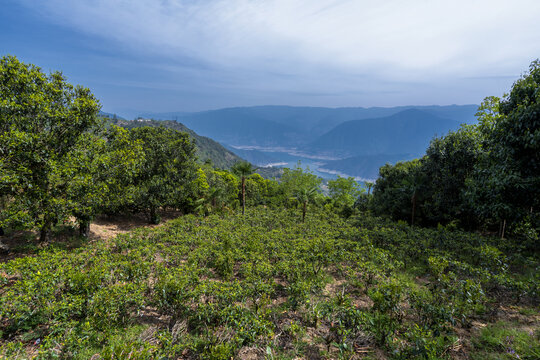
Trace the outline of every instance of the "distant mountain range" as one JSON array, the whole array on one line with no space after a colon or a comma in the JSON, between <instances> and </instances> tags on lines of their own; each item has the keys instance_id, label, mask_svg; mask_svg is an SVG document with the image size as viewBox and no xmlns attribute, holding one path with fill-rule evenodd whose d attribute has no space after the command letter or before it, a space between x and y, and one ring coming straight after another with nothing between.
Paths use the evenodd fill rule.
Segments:
<instances>
[{"instance_id":1,"label":"distant mountain range","mask_svg":"<svg viewBox=\"0 0 540 360\"><path fill-rule=\"evenodd\" d=\"M191 113L179 112L141 114L142 117L164 120L178 120L201 135L210 137L218 141L232 145L252 145L264 147L272 146L291 147L298 147L314 141L320 136L331 130L338 125L347 121L386 117L410 109L416 109L432 115L456 121L460 123L471 123L475 121L474 115L477 110L477 105L449 106L407 106L384 108L380 107L364 108L333 108L311 107L271 106L239 107Z\"/></svg>"},{"instance_id":2,"label":"distant mountain range","mask_svg":"<svg viewBox=\"0 0 540 360\"><path fill-rule=\"evenodd\" d=\"M339 125L302 148L304 152L344 158L361 155L398 154L420 155L424 152L431 139L435 135L444 135L450 130L459 128L460 123L454 120L445 119L424 111L413 109L409 109L386 117L347 121Z\"/></svg>"},{"instance_id":3,"label":"distant mountain range","mask_svg":"<svg viewBox=\"0 0 540 360\"><path fill-rule=\"evenodd\" d=\"M174 120L182 123L202 136L209 137L224 144L231 151L259 166L281 162L279 153L301 156L315 160L322 171L344 174L364 178L373 178L377 176L378 168L388 162L392 163L422 156L431 139L435 136L441 136L452 130L457 130L462 123L470 124L476 122L477 105L451 105L447 106L405 106L386 108L379 107L365 108L339 108L272 106L238 107L192 113L178 112L141 114L142 117L165 120Z\"/></svg>"}]
</instances>

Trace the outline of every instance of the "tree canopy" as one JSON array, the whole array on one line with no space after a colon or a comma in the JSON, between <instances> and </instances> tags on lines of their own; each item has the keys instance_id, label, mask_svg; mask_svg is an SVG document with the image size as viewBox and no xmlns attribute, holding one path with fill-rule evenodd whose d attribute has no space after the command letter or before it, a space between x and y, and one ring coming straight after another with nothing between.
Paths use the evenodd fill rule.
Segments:
<instances>
[{"instance_id":1,"label":"tree canopy","mask_svg":"<svg viewBox=\"0 0 540 360\"><path fill-rule=\"evenodd\" d=\"M540 200L540 61L531 62L529 71L513 84L509 94L501 99L493 96L487 97L478 109L478 125L465 125L459 130L432 140L423 159L383 166L375 187L373 204L377 213L389 215L396 219L414 218L411 213L416 207L407 208L408 198L413 191L410 185L414 184L416 197L410 200L417 203L417 216L423 224L430 225L457 222L467 228L474 228L480 225L487 227L499 225L499 234L503 237L507 223L517 228L525 224L533 229L538 229Z\"/></svg>"},{"instance_id":2,"label":"tree canopy","mask_svg":"<svg viewBox=\"0 0 540 360\"><path fill-rule=\"evenodd\" d=\"M41 228L41 239L46 240L52 224L66 216L67 202L65 191L70 180L63 176L69 158L79 147L90 130L96 126L98 121L97 115L100 105L88 88L70 85L59 71L47 75L38 67L20 62L15 56L4 56L0 61L0 164L2 175L0 188L1 195L8 198L5 214L1 219L2 223L15 223L20 226L29 226L36 225Z\"/></svg>"}]
</instances>

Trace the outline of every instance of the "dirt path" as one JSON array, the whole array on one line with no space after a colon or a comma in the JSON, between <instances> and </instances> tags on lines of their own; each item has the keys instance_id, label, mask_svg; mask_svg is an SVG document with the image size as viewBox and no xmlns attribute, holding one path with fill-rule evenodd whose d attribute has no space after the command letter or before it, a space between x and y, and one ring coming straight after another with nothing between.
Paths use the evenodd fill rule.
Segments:
<instances>
[{"instance_id":1,"label":"dirt path","mask_svg":"<svg viewBox=\"0 0 540 360\"><path fill-rule=\"evenodd\" d=\"M182 215L181 212L169 211L161 214L162 219L161 223L157 225L149 224L146 217L140 214L134 215L120 215L111 217L103 216L97 218L90 226L90 240L106 240L115 237L116 235L126 233L140 227L149 228L153 228L161 226L168 221L176 218Z\"/></svg>"}]
</instances>

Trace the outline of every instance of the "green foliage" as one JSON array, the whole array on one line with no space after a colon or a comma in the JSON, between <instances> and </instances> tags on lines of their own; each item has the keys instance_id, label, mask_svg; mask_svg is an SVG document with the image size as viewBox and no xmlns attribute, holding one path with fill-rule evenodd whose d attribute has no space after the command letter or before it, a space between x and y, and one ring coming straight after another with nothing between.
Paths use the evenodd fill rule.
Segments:
<instances>
[{"instance_id":1,"label":"green foliage","mask_svg":"<svg viewBox=\"0 0 540 360\"><path fill-rule=\"evenodd\" d=\"M467 200L465 194L465 181L471 174L481 152L478 130L472 126L463 126L462 128L443 137L433 139L426 151L426 155L422 163L422 170L429 180L429 197L425 199L422 205L430 223L438 223L447 224L452 221L457 220L471 228L474 211Z\"/></svg>"},{"instance_id":2,"label":"green foliage","mask_svg":"<svg viewBox=\"0 0 540 360\"><path fill-rule=\"evenodd\" d=\"M474 348L471 358L474 359L536 359L540 357L540 333L538 329L534 330L516 329L516 324L501 321L494 324L491 324L481 330L479 336L473 340Z\"/></svg>"},{"instance_id":3,"label":"green foliage","mask_svg":"<svg viewBox=\"0 0 540 360\"><path fill-rule=\"evenodd\" d=\"M302 223L303 221L304 223L307 210L308 203L314 199L316 194L317 194L317 188L314 187L310 188L305 187L301 187L294 190L293 194L294 196L293 198L299 202L302 206Z\"/></svg>"},{"instance_id":4,"label":"green foliage","mask_svg":"<svg viewBox=\"0 0 540 360\"><path fill-rule=\"evenodd\" d=\"M536 231L540 225L539 209L540 189L540 120L538 114L540 110L540 61L531 62L529 72L513 84L510 94L501 99L492 96L485 99L477 111L478 125L465 125L459 130L432 140L423 159L383 166L375 187L372 208L376 214L387 216L397 220L407 220L425 225L450 224L473 230L481 225L485 228L497 229L501 237L518 224L527 220L532 231Z\"/></svg>"},{"instance_id":5,"label":"green foliage","mask_svg":"<svg viewBox=\"0 0 540 360\"><path fill-rule=\"evenodd\" d=\"M458 221L470 228L474 225L474 211L465 193L467 180L470 176L481 152L478 131L473 126L463 126L460 130L432 140L422 159L390 165L386 165L380 169L380 177L377 181L374 192L373 207L377 214L388 215L395 219L413 221L413 210L416 223L431 225L440 223L447 224L453 221Z\"/></svg>"},{"instance_id":6,"label":"green foliage","mask_svg":"<svg viewBox=\"0 0 540 360\"><path fill-rule=\"evenodd\" d=\"M145 287L134 283L124 284L118 283L106 288L98 290L93 295L92 299L89 304L89 318L95 328L105 330L114 327L128 324L131 319L130 313L139 309L143 303L143 294Z\"/></svg>"},{"instance_id":7,"label":"green foliage","mask_svg":"<svg viewBox=\"0 0 540 360\"><path fill-rule=\"evenodd\" d=\"M198 189L194 188L194 182L197 178L196 166L194 160L194 144L187 134L161 127L142 127L131 130L130 134L133 141L139 141L142 145L144 156L144 160L134 181L136 187L135 204L136 208L146 212L151 223L159 223L158 208L165 206L181 209L186 212L192 210L194 202Z\"/></svg>"},{"instance_id":8,"label":"green foliage","mask_svg":"<svg viewBox=\"0 0 540 360\"><path fill-rule=\"evenodd\" d=\"M255 170L255 169L251 163L243 161L245 162L239 162L234 165L231 169L232 172L240 177L244 177L244 178L252 174Z\"/></svg>"},{"instance_id":9,"label":"green foliage","mask_svg":"<svg viewBox=\"0 0 540 360\"><path fill-rule=\"evenodd\" d=\"M540 88L540 63L538 60L531 63L528 73L514 83L509 95L500 101L496 98L487 98L480 117L481 123L480 128L483 133L484 139L483 144L485 151L482 157L475 167L475 173L470 182L470 189L468 193L480 216L485 219L499 221L505 220L512 221L519 221L532 214L539 208L540 166L540 118L537 114L540 110L540 98L538 89Z\"/></svg>"},{"instance_id":10,"label":"green foliage","mask_svg":"<svg viewBox=\"0 0 540 360\"><path fill-rule=\"evenodd\" d=\"M413 204L421 204L426 195L425 189L425 175L423 174L420 159L406 162L399 162L393 166L388 164L380 168L380 177L377 179L373 193L373 207L376 214L383 214L397 220L403 220L412 221ZM415 207L415 217L417 221L423 217L422 209Z\"/></svg>"},{"instance_id":11,"label":"green foliage","mask_svg":"<svg viewBox=\"0 0 540 360\"><path fill-rule=\"evenodd\" d=\"M22 63L16 57L6 56L0 59L0 160L0 197L7 197L7 207L0 218L0 226L31 227L35 225L42 229L42 240L46 240L54 222L66 218L68 214L65 188L70 181L65 172L70 170L68 158L81 146L81 142L91 129L97 124L98 102L88 89L67 83L65 77L59 72L54 72L49 75L44 74L39 67Z\"/></svg>"},{"instance_id":12,"label":"green foliage","mask_svg":"<svg viewBox=\"0 0 540 360\"><path fill-rule=\"evenodd\" d=\"M309 169L304 169L298 164L292 169L285 168L280 180L284 199L283 198L284 202L294 197L294 193L300 189L317 189L320 187L322 180L311 172Z\"/></svg>"},{"instance_id":13,"label":"green foliage","mask_svg":"<svg viewBox=\"0 0 540 360\"><path fill-rule=\"evenodd\" d=\"M67 158L67 167L63 175L70 179L66 191L71 213L75 216L81 226L81 235L87 235L89 223L99 213L112 213L122 210L125 206L133 206L135 189L133 181L144 158L141 142L131 140L128 131L113 125L103 133L98 135L89 135L85 137L80 147Z\"/></svg>"},{"instance_id":14,"label":"green foliage","mask_svg":"<svg viewBox=\"0 0 540 360\"><path fill-rule=\"evenodd\" d=\"M406 334L407 339L411 344L411 346L399 349L397 353L401 359L427 359L432 360L441 359L443 354L449 349L458 338L454 336L437 336L431 330L421 327L414 323Z\"/></svg>"},{"instance_id":15,"label":"green foliage","mask_svg":"<svg viewBox=\"0 0 540 360\"><path fill-rule=\"evenodd\" d=\"M213 208L223 210L226 208L235 208L238 202L238 191L240 184L239 180L231 173L225 170L221 171L210 169L206 171L207 180L209 185L209 202Z\"/></svg>"},{"instance_id":16,"label":"green foliage","mask_svg":"<svg viewBox=\"0 0 540 360\"><path fill-rule=\"evenodd\" d=\"M199 217L188 215L153 230L142 229L105 242L95 242L71 251L45 248L32 257L24 257L0 264L0 356L20 356L31 343L43 358L88 358L97 353L104 359L137 356L141 358L164 358L193 357L206 359L238 357L247 349L270 349L275 357L311 357L313 344L322 344L329 358L351 357L357 348L378 346L391 358L444 358L456 341L455 327L468 327L475 320L487 321L489 304L514 302L513 293L531 301L537 298L537 274L528 272L513 245L499 240L447 229L412 228L407 225L367 216L344 218L315 206L305 223L299 223L293 215L297 210L275 210L258 206L244 216L239 214ZM415 279L419 272L425 279L421 283ZM539 262L533 261L526 266L537 267ZM487 351L482 345L478 345L477 352Z\"/></svg>"},{"instance_id":17,"label":"green foliage","mask_svg":"<svg viewBox=\"0 0 540 360\"><path fill-rule=\"evenodd\" d=\"M355 179L351 177L345 178L339 176L336 180L328 180L329 197L333 200L333 205L339 210L341 214L347 217L351 216L353 212L353 208L359 199L360 196L364 191ZM356 204L357 209L361 204ZM367 210L364 207L363 210Z\"/></svg>"},{"instance_id":18,"label":"green foliage","mask_svg":"<svg viewBox=\"0 0 540 360\"><path fill-rule=\"evenodd\" d=\"M244 162L239 162L234 165L231 170L237 175L241 178L241 192L242 210L242 214L245 215L246 195L246 177L252 174L256 169L248 162L242 161Z\"/></svg>"}]
</instances>

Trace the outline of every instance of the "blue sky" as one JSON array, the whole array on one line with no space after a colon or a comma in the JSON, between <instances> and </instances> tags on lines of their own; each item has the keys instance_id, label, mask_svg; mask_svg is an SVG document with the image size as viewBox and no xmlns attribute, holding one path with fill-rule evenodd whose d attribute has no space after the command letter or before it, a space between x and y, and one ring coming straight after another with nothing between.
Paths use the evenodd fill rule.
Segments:
<instances>
[{"instance_id":1,"label":"blue sky","mask_svg":"<svg viewBox=\"0 0 540 360\"><path fill-rule=\"evenodd\" d=\"M24 61L41 66L45 71L61 70L71 82L89 87L100 100L104 110L131 118L142 112L195 111L225 107L273 104L313 106L380 106L478 103L486 96L503 94L540 54L540 0L499 1L495 0L440 1L436 0L365 0L46 0L3 0L0 15L0 55L12 54Z\"/></svg>"}]
</instances>

